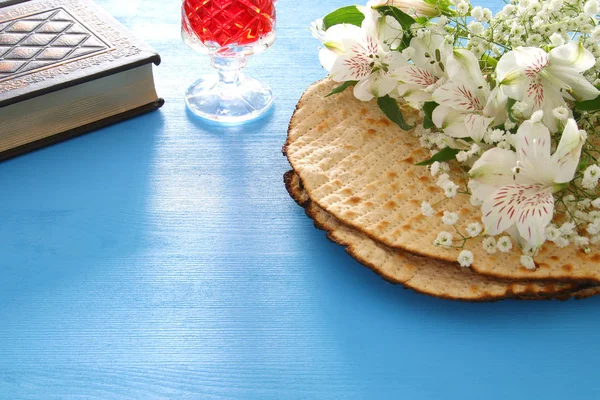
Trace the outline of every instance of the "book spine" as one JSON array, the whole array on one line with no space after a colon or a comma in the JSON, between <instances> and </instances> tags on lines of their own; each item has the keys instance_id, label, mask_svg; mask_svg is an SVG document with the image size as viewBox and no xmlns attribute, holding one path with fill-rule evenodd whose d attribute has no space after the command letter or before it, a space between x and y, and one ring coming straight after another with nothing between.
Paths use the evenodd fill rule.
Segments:
<instances>
[{"instance_id":1,"label":"book spine","mask_svg":"<svg viewBox=\"0 0 600 400\"><path fill-rule=\"evenodd\" d=\"M29 0L0 0L0 8L10 6L28 1Z\"/></svg>"}]
</instances>

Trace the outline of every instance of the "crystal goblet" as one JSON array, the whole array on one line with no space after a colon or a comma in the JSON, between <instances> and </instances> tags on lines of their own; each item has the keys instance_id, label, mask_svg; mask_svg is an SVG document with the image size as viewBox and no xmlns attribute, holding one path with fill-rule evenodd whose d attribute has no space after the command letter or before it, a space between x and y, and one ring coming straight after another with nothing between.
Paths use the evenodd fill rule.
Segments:
<instances>
[{"instance_id":1,"label":"crystal goblet","mask_svg":"<svg viewBox=\"0 0 600 400\"><path fill-rule=\"evenodd\" d=\"M208 120L233 123L239 123L256 118L269 109L273 102L273 94L270 88L262 82L244 75L240 71L246 66L247 56L263 51L273 44L275 38L276 0L184 0L182 7L182 39L193 50L210 56L211 64L218 72L213 76L204 76L189 87L185 94L185 100L188 107L193 113Z\"/></svg>"}]
</instances>

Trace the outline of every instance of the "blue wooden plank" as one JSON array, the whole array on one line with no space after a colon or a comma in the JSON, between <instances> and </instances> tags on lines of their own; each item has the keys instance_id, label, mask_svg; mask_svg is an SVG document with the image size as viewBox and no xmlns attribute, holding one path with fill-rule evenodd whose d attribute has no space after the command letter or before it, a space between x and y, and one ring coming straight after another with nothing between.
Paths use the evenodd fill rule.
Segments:
<instances>
[{"instance_id":1,"label":"blue wooden plank","mask_svg":"<svg viewBox=\"0 0 600 400\"><path fill-rule=\"evenodd\" d=\"M3 163L0 172L0 399L339 399L390 398L416 399L599 398L595 360L600 356L598 308L600 301L523 303L514 301L478 305L450 302L417 295L387 283L348 257L341 248L327 241L286 194L281 178L288 166L280 151L291 114L301 93L313 81L325 76L317 61L317 45L306 28L312 20L347 2L342 0L315 2L288 0L278 2L279 38L272 50L251 58L248 72L271 83L277 97L275 109L261 121L239 128L207 125L186 112L181 94L189 84L209 69L206 59L189 51L179 40L179 1L140 0L126 1L102 0L106 8L162 54L163 64L156 69L158 89L168 103L158 112Z\"/></svg>"}]
</instances>

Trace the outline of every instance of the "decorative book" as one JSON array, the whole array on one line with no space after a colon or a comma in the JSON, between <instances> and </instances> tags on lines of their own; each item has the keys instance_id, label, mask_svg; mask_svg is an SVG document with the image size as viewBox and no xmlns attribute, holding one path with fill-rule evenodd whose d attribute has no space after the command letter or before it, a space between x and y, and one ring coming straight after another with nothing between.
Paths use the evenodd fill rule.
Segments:
<instances>
[{"instance_id":1,"label":"decorative book","mask_svg":"<svg viewBox=\"0 0 600 400\"><path fill-rule=\"evenodd\" d=\"M117 21L89 0L34 0L30 1L0 0L0 161L5 159L94 130L159 108L165 102L157 96L151 65L160 63L160 56L148 46L137 39Z\"/></svg>"}]
</instances>

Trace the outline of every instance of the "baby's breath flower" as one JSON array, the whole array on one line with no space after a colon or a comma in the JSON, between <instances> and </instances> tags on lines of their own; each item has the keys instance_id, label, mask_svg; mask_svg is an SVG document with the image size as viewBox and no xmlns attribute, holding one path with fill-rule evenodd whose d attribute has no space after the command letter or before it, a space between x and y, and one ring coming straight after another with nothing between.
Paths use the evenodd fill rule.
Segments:
<instances>
[{"instance_id":1,"label":"baby's breath flower","mask_svg":"<svg viewBox=\"0 0 600 400\"><path fill-rule=\"evenodd\" d=\"M473 238L474 237L478 236L482 231L482 225L476 222L470 224L466 227L466 231L469 236Z\"/></svg>"},{"instance_id":2,"label":"baby's breath flower","mask_svg":"<svg viewBox=\"0 0 600 400\"><path fill-rule=\"evenodd\" d=\"M456 6L456 11L459 15L464 16L468 13L469 9L469 4L463 1L460 1Z\"/></svg>"},{"instance_id":3,"label":"baby's breath flower","mask_svg":"<svg viewBox=\"0 0 600 400\"><path fill-rule=\"evenodd\" d=\"M471 196L470 199L470 204L476 207L482 206L483 202L484 201L474 196Z\"/></svg>"},{"instance_id":4,"label":"baby's breath flower","mask_svg":"<svg viewBox=\"0 0 600 400\"><path fill-rule=\"evenodd\" d=\"M443 231L438 234L438 235L434 242L434 246L437 246L448 247L452 246L453 235L449 232Z\"/></svg>"},{"instance_id":5,"label":"baby's breath flower","mask_svg":"<svg viewBox=\"0 0 600 400\"><path fill-rule=\"evenodd\" d=\"M497 243L497 247L501 252L505 253L509 252L512 248L512 243L511 239L507 236L503 236L498 239Z\"/></svg>"},{"instance_id":6,"label":"baby's breath flower","mask_svg":"<svg viewBox=\"0 0 600 400\"><path fill-rule=\"evenodd\" d=\"M542 121L543 117L543 111L541 110L537 110L531 115L530 120L535 123Z\"/></svg>"},{"instance_id":7,"label":"baby's breath flower","mask_svg":"<svg viewBox=\"0 0 600 400\"><path fill-rule=\"evenodd\" d=\"M516 127L516 123L513 122L509 120L507 120L506 122L505 120L504 126L506 130L511 130Z\"/></svg>"},{"instance_id":8,"label":"baby's breath flower","mask_svg":"<svg viewBox=\"0 0 600 400\"><path fill-rule=\"evenodd\" d=\"M561 233L559 229L552 225L548 225L545 231L547 241L555 242L561 235Z\"/></svg>"},{"instance_id":9,"label":"baby's breath flower","mask_svg":"<svg viewBox=\"0 0 600 400\"><path fill-rule=\"evenodd\" d=\"M434 211L431 205L427 202L423 201L421 204L421 212L423 216L429 217L433 216L434 212Z\"/></svg>"},{"instance_id":10,"label":"baby's breath flower","mask_svg":"<svg viewBox=\"0 0 600 400\"><path fill-rule=\"evenodd\" d=\"M453 198L457 195L458 185L451 181L447 181L449 182L446 182L443 188L445 192L445 196L448 198Z\"/></svg>"},{"instance_id":11,"label":"baby's breath flower","mask_svg":"<svg viewBox=\"0 0 600 400\"><path fill-rule=\"evenodd\" d=\"M513 113L518 116L526 116L526 113L528 113L530 109L530 107L528 103L521 101L516 101L512 108Z\"/></svg>"},{"instance_id":12,"label":"baby's breath flower","mask_svg":"<svg viewBox=\"0 0 600 400\"><path fill-rule=\"evenodd\" d=\"M454 225L457 223L459 218L457 213L453 212L446 211L445 210L442 218L442 222L447 225Z\"/></svg>"},{"instance_id":13,"label":"baby's breath flower","mask_svg":"<svg viewBox=\"0 0 600 400\"><path fill-rule=\"evenodd\" d=\"M600 197L597 198L591 202L591 205L595 208L600 209Z\"/></svg>"},{"instance_id":14,"label":"baby's breath flower","mask_svg":"<svg viewBox=\"0 0 600 400\"><path fill-rule=\"evenodd\" d=\"M473 262L473 254L471 251L467 250L463 250L459 253L458 260L459 264L463 267L470 267Z\"/></svg>"},{"instance_id":15,"label":"baby's breath flower","mask_svg":"<svg viewBox=\"0 0 600 400\"><path fill-rule=\"evenodd\" d=\"M456 155L456 157L457 161L462 162L460 163L465 162L468 160L469 156L467 152L465 151L459 151Z\"/></svg>"},{"instance_id":16,"label":"baby's breath flower","mask_svg":"<svg viewBox=\"0 0 600 400\"><path fill-rule=\"evenodd\" d=\"M449 183L449 175L445 173L438 177L437 186L444 187L444 186L448 181Z\"/></svg>"},{"instance_id":17,"label":"baby's breath flower","mask_svg":"<svg viewBox=\"0 0 600 400\"><path fill-rule=\"evenodd\" d=\"M572 238L572 240L573 244L578 247L583 247L589 245L590 241L591 240L587 237L583 236L576 236Z\"/></svg>"},{"instance_id":18,"label":"baby's breath flower","mask_svg":"<svg viewBox=\"0 0 600 400\"><path fill-rule=\"evenodd\" d=\"M438 173L440 169L440 162L436 161L430 165L430 171L432 176L436 176Z\"/></svg>"},{"instance_id":19,"label":"baby's breath flower","mask_svg":"<svg viewBox=\"0 0 600 400\"><path fill-rule=\"evenodd\" d=\"M520 258L520 262L522 266L529 270L535 270L536 268L535 263L532 257L527 255L522 255Z\"/></svg>"},{"instance_id":20,"label":"baby's breath flower","mask_svg":"<svg viewBox=\"0 0 600 400\"><path fill-rule=\"evenodd\" d=\"M570 240L567 238L563 236L561 236L554 242L557 247L562 248L566 247L570 244Z\"/></svg>"},{"instance_id":21,"label":"baby's breath flower","mask_svg":"<svg viewBox=\"0 0 600 400\"><path fill-rule=\"evenodd\" d=\"M483 8L479 6L475 6L471 11L471 16L477 20L477 21L481 21L483 18Z\"/></svg>"},{"instance_id":22,"label":"baby's breath flower","mask_svg":"<svg viewBox=\"0 0 600 400\"><path fill-rule=\"evenodd\" d=\"M569 110L565 107L561 106L556 108L553 111L553 116L559 120L562 121L566 121L570 116Z\"/></svg>"},{"instance_id":23,"label":"baby's breath flower","mask_svg":"<svg viewBox=\"0 0 600 400\"><path fill-rule=\"evenodd\" d=\"M468 28L470 33L474 35L479 35L483 33L484 29L483 25L479 22L474 21L470 22Z\"/></svg>"},{"instance_id":24,"label":"baby's breath flower","mask_svg":"<svg viewBox=\"0 0 600 400\"><path fill-rule=\"evenodd\" d=\"M582 186L589 190L593 190L597 186L600 175L600 167L597 165L591 165L584 171L584 175L582 181Z\"/></svg>"},{"instance_id":25,"label":"baby's breath flower","mask_svg":"<svg viewBox=\"0 0 600 400\"><path fill-rule=\"evenodd\" d=\"M589 234L594 235L598 235L600 232L600 218L595 218L586 228L586 230Z\"/></svg>"},{"instance_id":26,"label":"baby's breath flower","mask_svg":"<svg viewBox=\"0 0 600 400\"><path fill-rule=\"evenodd\" d=\"M570 222L566 222L562 224L562 225L559 229L561 233L562 236L567 236L575 234L575 229L576 225L574 223Z\"/></svg>"},{"instance_id":27,"label":"baby's breath flower","mask_svg":"<svg viewBox=\"0 0 600 400\"><path fill-rule=\"evenodd\" d=\"M484 249L488 254L492 254L496 253L497 247L496 248L497 244L496 241L494 237L488 237L483 240L482 245Z\"/></svg>"},{"instance_id":28,"label":"baby's breath flower","mask_svg":"<svg viewBox=\"0 0 600 400\"><path fill-rule=\"evenodd\" d=\"M560 46L565 44L565 39L561 33L555 32L549 38L552 45L556 47Z\"/></svg>"}]
</instances>

